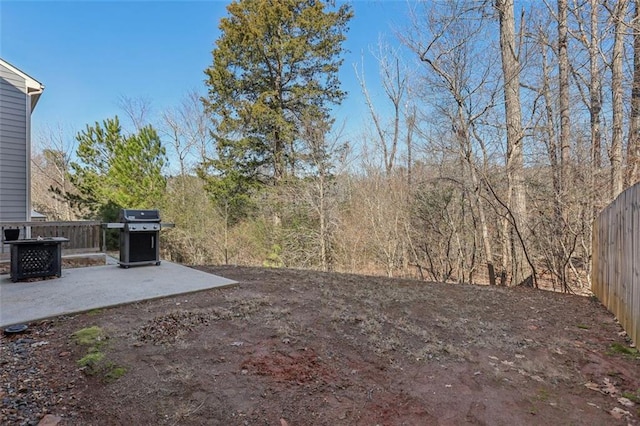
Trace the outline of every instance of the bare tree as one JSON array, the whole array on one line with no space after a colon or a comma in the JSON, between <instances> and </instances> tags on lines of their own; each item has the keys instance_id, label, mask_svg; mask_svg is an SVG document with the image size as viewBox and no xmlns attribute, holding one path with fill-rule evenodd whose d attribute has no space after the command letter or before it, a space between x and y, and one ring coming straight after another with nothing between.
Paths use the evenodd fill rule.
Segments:
<instances>
[{"instance_id":1,"label":"bare tree","mask_svg":"<svg viewBox=\"0 0 640 426\"><path fill-rule=\"evenodd\" d=\"M310 207L317 224L316 246L319 248L320 268L325 271L332 269L333 263L332 243L333 235L336 230L336 220L337 206L335 192L335 172L338 164L344 164L345 157L348 153L348 143L342 140L342 130L338 130L335 134L331 133L327 123L319 122L307 118L302 120L302 156L309 167L305 195L305 199Z\"/></svg>"},{"instance_id":2,"label":"bare tree","mask_svg":"<svg viewBox=\"0 0 640 426\"><path fill-rule=\"evenodd\" d=\"M504 85L505 119L507 136L506 164L508 183L508 203L513 220L512 226L518 229L512 229L509 246L511 250L512 284L518 284L524 281L529 275L530 271L525 262L525 248L523 242L516 238L516 234L522 235L526 242L527 207L524 180L523 143L524 138L520 97L520 65L516 40L514 6L513 0L495 0L495 8L499 15L500 45ZM509 225L505 221L505 227Z\"/></svg>"},{"instance_id":3,"label":"bare tree","mask_svg":"<svg viewBox=\"0 0 640 426\"><path fill-rule=\"evenodd\" d=\"M55 128L50 127L40 132L36 137L35 150L31 157L32 183L32 206L50 218L56 220L73 220L78 218L79 214L70 203L68 195L74 193L75 189L68 177L70 163L75 147L75 140L63 126L59 125Z\"/></svg>"},{"instance_id":4,"label":"bare tree","mask_svg":"<svg viewBox=\"0 0 640 426\"><path fill-rule=\"evenodd\" d=\"M391 104L393 108L391 130L386 130L389 126L381 117L370 94L366 83L363 68L359 72L356 67L356 75L360 83L361 89L375 128L378 145L382 150L384 164L387 175L391 174L395 164L398 150L398 145L401 138L401 121L403 114L402 108L407 96L410 77L407 67L402 64L398 50L391 48L380 39L378 46L378 52L374 54L379 64L381 82L386 98Z\"/></svg>"},{"instance_id":5,"label":"bare tree","mask_svg":"<svg viewBox=\"0 0 640 426\"><path fill-rule=\"evenodd\" d=\"M601 120L600 116L602 107L601 97L602 98L600 79L600 64L598 26L598 0L590 0L590 41L588 45L590 74L590 83L589 88L590 98L589 111L590 115L591 139L592 160L595 174L601 167L601 128L600 124Z\"/></svg>"},{"instance_id":6,"label":"bare tree","mask_svg":"<svg viewBox=\"0 0 640 426\"><path fill-rule=\"evenodd\" d=\"M212 142L209 125L210 121L205 112L200 97L196 91L191 91L184 98L179 106L164 111L161 116L162 120L160 127L162 133L169 142L168 146L178 160L178 174L183 175L191 173L194 165L211 156Z\"/></svg>"},{"instance_id":7,"label":"bare tree","mask_svg":"<svg viewBox=\"0 0 640 426\"><path fill-rule=\"evenodd\" d=\"M631 186L640 181L640 9L640 0L633 0L634 14L631 24L631 28L633 31L633 77L631 99L631 106L629 126L629 138L627 148L627 169L625 186Z\"/></svg>"},{"instance_id":8,"label":"bare tree","mask_svg":"<svg viewBox=\"0 0 640 426\"><path fill-rule=\"evenodd\" d=\"M612 15L614 34L614 40L611 61L612 118L612 130L611 149L609 155L611 166L611 197L614 198L622 192L623 188L623 125L624 111L623 88L623 64L625 29L625 17L628 5L628 0L618 0L614 7Z\"/></svg>"},{"instance_id":9,"label":"bare tree","mask_svg":"<svg viewBox=\"0 0 640 426\"><path fill-rule=\"evenodd\" d=\"M478 130L479 122L486 119L487 112L493 107L497 89L490 81L493 62L491 56L477 46L487 28L479 9L467 2L451 2L438 8L430 8L426 18L427 27L435 31L422 31L425 26L418 16L412 15L412 30L408 36L401 36L401 40L411 48L428 68L424 86L431 87L438 100L435 104L435 110L446 119L451 127L451 137L460 163L471 180L471 189L468 199L473 207L472 211L478 223L480 237L482 241L490 285L495 285L495 271L491 238L489 234L484 203L481 194L483 190L483 183L479 176L478 167L482 170L489 160L485 141ZM478 161L475 147L480 147L481 161ZM467 199L467 189L460 194ZM484 62L483 68L477 65ZM455 178L460 176L459 170Z\"/></svg>"},{"instance_id":10,"label":"bare tree","mask_svg":"<svg viewBox=\"0 0 640 426\"><path fill-rule=\"evenodd\" d=\"M120 95L118 102L118 106L125 114L137 132L150 122L150 117L152 109L151 104L151 99L143 97L132 98L125 95Z\"/></svg>"},{"instance_id":11,"label":"bare tree","mask_svg":"<svg viewBox=\"0 0 640 426\"><path fill-rule=\"evenodd\" d=\"M557 18L558 38L558 76L560 127L560 137L559 142L561 155L560 182L561 186L560 193L560 200L563 217L566 217L566 193L571 184L570 168L571 154L570 102L569 69L568 44L568 7L567 0L557 0L557 4L558 14Z\"/></svg>"}]
</instances>

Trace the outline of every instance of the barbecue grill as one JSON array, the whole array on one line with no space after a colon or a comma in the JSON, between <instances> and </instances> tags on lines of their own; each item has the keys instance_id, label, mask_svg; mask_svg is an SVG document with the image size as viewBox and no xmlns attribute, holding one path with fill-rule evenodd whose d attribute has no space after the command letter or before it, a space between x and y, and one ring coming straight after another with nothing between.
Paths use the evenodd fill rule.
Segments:
<instances>
[{"instance_id":1,"label":"barbecue grill","mask_svg":"<svg viewBox=\"0 0 640 426\"><path fill-rule=\"evenodd\" d=\"M145 210L121 209L119 217L120 227L120 256L119 263L121 267L127 268L130 266L150 264L160 265L159 238L159 233L162 226L160 222L160 215L158 210Z\"/></svg>"}]
</instances>

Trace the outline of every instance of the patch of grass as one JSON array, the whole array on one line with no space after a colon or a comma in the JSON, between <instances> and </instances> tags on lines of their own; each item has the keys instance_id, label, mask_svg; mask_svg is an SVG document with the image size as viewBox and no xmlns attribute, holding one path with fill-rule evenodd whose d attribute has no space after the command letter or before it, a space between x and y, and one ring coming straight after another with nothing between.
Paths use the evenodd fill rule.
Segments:
<instances>
[{"instance_id":1,"label":"patch of grass","mask_svg":"<svg viewBox=\"0 0 640 426\"><path fill-rule=\"evenodd\" d=\"M640 404L640 389L639 389L635 392L630 392L628 391L622 392L621 396L624 397L637 404Z\"/></svg>"},{"instance_id":2,"label":"patch of grass","mask_svg":"<svg viewBox=\"0 0 640 426\"><path fill-rule=\"evenodd\" d=\"M548 390L544 388L539 388L537 394L537 398L541 401L545 402L549 400L550 396L549 392Z\"/></svg>"},{"instance_id":3,"label":"patch of grass","mask_svg":"<svg viewBox=\"0 0 640 426\"><path fill-rule=\"evenodd\" d=\"M93 326L76 331L70 337L76 344L87 347L86 354L76 362L80 366L87 375L98 375L104 378L108 382L112 382L123 376L126 372L126 368L117 365L110 361L106 360L106 354L100 350L106 345L107 337L102 329L97 326Z\"/></svg>"},{"instance_id":4,"label":"patch of grass","mask_svg":"<svg viewBox=\"0 0 640 426\"><path fill-rule=\"evenodd\" d=\"M99 308L95 309L94 309L87 312L88 315L91 316L97 315L103 312L103 309Z\"/></svg>"},{"instance_id":5,"label":"patch of grass","mask_svg":"<svg viewBox=\"0 0 640 426\"><path fill-rule=\"evenodd\" d=\"M77 364L81 367L85 367L91 370L96 370L99 364L105 357L104 353L96 351L97 352L91 352L86 355L77 361Z\"/></svg>"},{"instance_id":6,"label":"patch of grass","mask_svg":"<svg viewBox=\"0 0 640 426\"><path fill-rule=\"evenodd\" d=\"M638 355L638 349L626 346L626 345L616 342L614 342L610 347L608 353L609 355L617 354L621 354L626 356L637 357Z\"/></svg>"},{"instance_id":7,"label":"patch of grass","mask_svg":"<svg viewBox=\"0 0 640 426\"><path fill-rule=\"evenodd\" d=\"M112 382L118 379L126 374L126 370L127 371L125 367L114 365L116 364L109 363L109 367L108 370L104 375L105 379L109 382Z\"/></svg>"},{"instance_id":8,"label":"patch of grass","mask_svg":"<svg viewBox=\"0 0 640 426\"><path fill-rule=\"evenodd\" d=\"M96 347L100 346L104 339L105 338L103 330L99 326L94 326L86 328L74 332L71 336L75 343L83 346L87 346Z\"/></svg>"},{"instance_id":9,"label":"patch of grass","mask_svg":"<svg viewBox=\"0 0 640 426\"><path fill-rule=\"evenodd\" d=\"M591 329L589 328L591 327L583 324L576 324L577 328L587 330Z\"/></svg>"}]
</instances>

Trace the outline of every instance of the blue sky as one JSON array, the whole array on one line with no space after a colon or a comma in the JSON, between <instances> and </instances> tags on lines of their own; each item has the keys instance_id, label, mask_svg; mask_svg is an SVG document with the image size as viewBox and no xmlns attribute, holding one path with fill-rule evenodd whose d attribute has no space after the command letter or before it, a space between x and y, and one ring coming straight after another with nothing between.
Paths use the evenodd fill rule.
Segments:
<instances>
[{"instance_id":1,"label":"blue sky","mask_svg":"<svg viewBox=\"0 0 640 426\"><path fill-rule=\"evenodd\" d=\"M226 13L227 1L58 1L0 0L0 56L45 85L45 89L33 116L34 135L41 129L61 125L72 131L72 136L89 124L123 113L118 105L120 97L149 99L156 114L169 107L178 106L188 91L195 90L205 93L203 70L211 63L211 51L219 35L218 22ZM407 1L360 0L351 2L355 13L345 46L350 52L346 54L340 80L350 95L338 111L339 119L345 119L351 132L365 121L366 110L352 66L365 58L367 80L371 79L371 90L378 72L376 65L369 52L382 34L389 42L394 41L394 29L401 27L406 19Z\"/></svg>"}]
</instances>

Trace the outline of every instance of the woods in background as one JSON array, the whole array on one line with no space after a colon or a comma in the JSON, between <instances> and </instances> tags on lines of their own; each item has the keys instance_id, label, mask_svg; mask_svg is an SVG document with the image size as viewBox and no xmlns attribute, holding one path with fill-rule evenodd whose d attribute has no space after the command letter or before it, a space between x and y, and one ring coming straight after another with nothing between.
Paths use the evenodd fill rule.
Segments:
<instances>
[{"instance_id":1,"label":"woods in background","mask_svg":"<svg viewBox=\"0 0 640 426\"><path fill-rule=\"evenodd\" d=\"M146 103L124 102L123 108L135 126L127 140L126 162L163 167L163 177L126 176L125 189L147 181L158 192L153 205L162 209L163 220L177 223L175 229L163 233L167 258L190 264L222 263L306 268L392 276L413 276L426 280L535 286L542 280L565 292L588 284L591 252L591 224L596 214L625 188L640 181L640 40L637 0L532 2L459 0L413 2L407 23L395 40L371 47L381 73L375 79L356 71L371 124L356 137L343 135L351 117L334 117L332 108L345 98L338 77L351 9L317 1L285 0L268 7L264 1L242 0L229 5L207 74L207 95L188 94L182 104L151 118ZM59 220L77 217L81 213L66 201L87 193L85 172L106 163L84 153L99 132L120 124L108 120L79 134L76 156L66 151L58 133L43 134L41 151L33 156L33 201ZM110 178L92 195L103 194L106 184L118 187ZM114 163L116 182L123 170ZM54 192L34 189L49 186Z\"/></svg>"}]
</instances>

